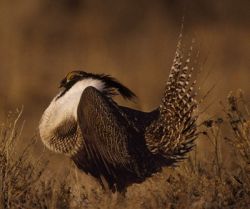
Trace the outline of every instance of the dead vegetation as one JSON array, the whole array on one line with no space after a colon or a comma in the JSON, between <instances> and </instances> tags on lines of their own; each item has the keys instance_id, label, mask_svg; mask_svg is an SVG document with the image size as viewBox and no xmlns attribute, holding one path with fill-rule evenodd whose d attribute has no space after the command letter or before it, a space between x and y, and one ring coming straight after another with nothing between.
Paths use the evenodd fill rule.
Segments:
<instances>
[{"instance_id":1,"label":"dead vegetation","mask_svg":"<svg viewBox=\"0 0 250 209\"><path fill-rule=\"evenodd\" d=\"M32 163L29 157L32 144L27 146L24 150L20 151L15 145L20 139L20 135L22 131L22 125L18 124L20 118L21 112L17 112L17 118L13 120L13 112L1 127L0 146L0 209L15 208L72 208L76 209L81 208L139 208L143 209L156 208L167 208L171 209L188 208L204 208L208 209L225 208L231 208L244 209L249 208L250 202L250 120L249 107L241 91L238 91L235 96L232 92L229 96L226 104L221 104L222 110L222 114L216 118L205 120L200 126L200 136L198 140L198 145L190 155L187 160L181 163L179 167L164 169L162 173L157 174L148 179L142 184L136 184L129 187L127 192L124 196L116 194L105 194L100 188L94 187L91 189L84 188L84 180L76 180L74 175L68 175L62 181L58 181L56 176L52 179L42 178L43 172L47 169L46 164L38 163ZM207 143L206 148L200 148L199 143ZM209 152L208 157L205 158L200 154Z\"/></svg>"},{"instance_id":2,"label":"dead vegetation","mask_svg":"<svg viewBox=\"0 0 250 209\"><path fill-rule=\"evenodd\" d=\"M57 192L55 189L54 184L52 184L53 180L47 182L39 181L46 167L46 163L42 163L40 159L33 163L31 163L30 156L30 151L34 142L34 140L29 144L20 150L18 144L21 136L24 123L20 125L20 119L22 111L17 110L14 112L10 112L6 121L0 127L0 209L13 208L21 209L26 208L55 208L53 204L60 206L56 208L64 208L65 203L68 192L68 186L61 184ZM54 199L55 193L57 197L56 200L60 198L61 201L55 201ZM62 194L64 198L61 198Z\"/></svg>"}]
</instances>

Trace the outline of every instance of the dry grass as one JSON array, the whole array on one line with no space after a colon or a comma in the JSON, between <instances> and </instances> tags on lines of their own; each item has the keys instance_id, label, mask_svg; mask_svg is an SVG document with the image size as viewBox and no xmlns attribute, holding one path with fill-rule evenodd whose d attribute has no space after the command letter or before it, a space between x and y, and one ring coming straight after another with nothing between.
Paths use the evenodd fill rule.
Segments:
<instances>
[{"instance_id":1,"label":"dry grass","mask_svg":"<svg viewBox=\"0 0 250 209\"><path fill-rule=\"evenodd\" d=\"M64 180L58 181L56 176L50 179L42 178L43 172L49 169L43 164L39 163L33 164L29 158L31 146L30 145L20 152L15 145L19 140L22 129L22 125L18 124L21 113L11 114L7 120L1 127L0 167L1 171L0 176L0 204L1 208L72 208L76 209L81 208L139 208L143 209L152 208L167 208L171 209L188 208L204 208L208 209L225 208L231 208L244 209L249 207L250 203L250 123L250 118L248 106L240 90L235 97L232 93L228 97L228 101L226 105L222 105L223 112L221 116L216 119L210 119L203 122L200 127L200 136L198 141L204 140L210 145L205 149L200 149L199 144L186 161L182 162L178 168L165 168L162 172L151 177L141 184L135 184L128 188L128 192L124 196L117 194L105 194L98 186L94 186L90 189L84 186L87 181L91 183L92 179L87 179L85 175L81 179L72 174L65 176ZM208 158L201 157L200 153L206 151L209 153ZM21 154L15 154L17 150ZM17 119L13 117L17 114Z\"/></svg>"},{"instance_id":2,"label":"dry grass","mask_svg":"<svg viewBox=\"0 0 250 209\"><path fill-rule=\"evenodd\" d=\"M58 209L66 207L60 207L66 204L64 200L60 195L67 196L68 187L62 183L58 190L61 192L55 191L54 184L52 185L52 181L47 182L41 181L41 176L46 168L46 164L41 163L41 159L37 160L35 164L31 162L30 151L34 143L33 142L21 149L18 146L23 127L23 124L19 125L22 112L18 110L14 112L10 112L6 121L0 127L0 209L11 208L54 208L51 204L59 205ZM58 193L57 197L60 198L60 202L53 200L54 196L54 193Z\"/></svg>"},{"instance_id":3,"label":"dry grass","mask_svg":"<svg viewBox=\"0 0 250 209\"><path fill-rule=\"evenodd\" d=\"M125 1L61 0L54 2L47 0L25 0L24 2L0 1L1 20L0 35L0 75L2 79L0 83L0 122L4 122L0 129L0 208L146 208L247 208L249 201L249 115L248 106L239 92L236 96L229 96L228 103L221 106L214 102L223 97L230 89L241 88L249 92L249 51L249 1L243 0L239 3L233 0L213 1L196 0L187 2L180 0L158 0L151 4L146 1ZM185 27L188 41L195 36L200 44L200 53L209 60L204 67L213 71L203 79L198 79L202 94L215 83L219 83L209 98L213 104L210 115L218 114L216 119L208 120L200 126L201 135L197 141L197 146L188 159L177 168L165 168L162 173L155 175L142 184L130 186L125 197L118 197L105 194L91 178L73 169L64 157L44 151L44 159L51 159L48 165L42 163L43 159L33 160L42 154L42 148L38 138L31 139L38 142L35 146L31 144L25 147L38 123L41 114L55 93L58 82L68 71L78 69L99 73L107 73L117 78L136 92L140 99L137 104L127 104L145 111L152 109L158 105L171 64L185 4L186 8ZM10 114L7 120L3 121L7 111L23 104L26 109L22 115L27 121L22 135L22 126L20 115L16 121L17 112ZM70 167L69 176L61 167Z\"/></svg>"}]
</instances>

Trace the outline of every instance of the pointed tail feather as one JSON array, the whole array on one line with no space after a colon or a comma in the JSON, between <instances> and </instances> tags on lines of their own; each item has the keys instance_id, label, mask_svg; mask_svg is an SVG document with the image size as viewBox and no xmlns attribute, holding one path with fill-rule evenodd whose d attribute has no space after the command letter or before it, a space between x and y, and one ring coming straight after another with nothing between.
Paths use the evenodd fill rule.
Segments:
<instances>
[{"instance_id":1,"label":"pointed tail feather","mask_svg":"<svg viewBox=\"0 0 250 209\"><path fill-rule=\"evenodd\" d=\"M165 158L173 160L179 160L184 158L186 153L190 151L194 145L193 143L197 136L196 125L196 117L194 116L194 112L197 106L197 103L195 99L196 95L194 89L195 81L190 84L192 73L194 68L190 66L192 56L193 46L190 47L186 60L183 57L183 53L181 50L181 37L180 37L168 81L167 82L162 102L159 108L160 112L159 118L153 122L146 130L145 136L148 149L154 154L159 154Z\"/></svg>"}]
</instances>

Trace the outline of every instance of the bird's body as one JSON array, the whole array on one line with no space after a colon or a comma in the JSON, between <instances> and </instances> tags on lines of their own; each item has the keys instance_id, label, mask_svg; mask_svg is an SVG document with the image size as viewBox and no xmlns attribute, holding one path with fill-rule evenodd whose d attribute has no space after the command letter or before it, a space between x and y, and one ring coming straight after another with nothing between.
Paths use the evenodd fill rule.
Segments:
<instances>
[{"instance_id":1,"label":"bird's body","mask_svg":"<svg viewBox=\"0 0 250 209\"><path fill-rule=\"evenodd\" d=\"M92 86L98 90L102 90L104 84L100 81L89 78L78 82L64 94L64 91L59 92L59 93L52 101L49 106L45 111L42 117L39 128L40 130L40 134L44 144L51 150L56 152L63 153L70 156L74 153L76 153L78 149L82 146L82 140L78 139L81 134L79 130L77 123L77 110L78 106L82 93L87 87ZM53 138L56 136L62 140L60 141L65 141L65 138L69 137L69 142L75 140L78 142L70 149L65 149L62 142L61 148L59 145L55 147L54 145ZM60 95L65 94L62 96ZM71 139L74 138L74 140Z\"/></svg>"},{"instance_id":2,"label":"bird's body","mask_svg":"<svg viewBox=\"0 0 250 209\"><path fill-rule=\"evenodd\" d=\"M194 99L192 86L190 87L189 82L190 76L188 70L188 59L183 65L179 45L162 101L161 105L156 109L148 113L120 106L113 101L112 96L119 94L128 99L135 97L135 94L112 77L102 74L101 75L88 73L81 71L74 71L68 74L61 84L64 88L53 100L42 116L39 128L42 141L50 150L69 156L81 170L97 178L103 186L115 190L123 190L130 184L143 181L148 177L162 168L183 158L186 152L190 151L193 145L193 142L196 137L196 127L195 123L196 119L193 115L193 112L196 107L196 103Z\"/></svg>"}]
</instances>

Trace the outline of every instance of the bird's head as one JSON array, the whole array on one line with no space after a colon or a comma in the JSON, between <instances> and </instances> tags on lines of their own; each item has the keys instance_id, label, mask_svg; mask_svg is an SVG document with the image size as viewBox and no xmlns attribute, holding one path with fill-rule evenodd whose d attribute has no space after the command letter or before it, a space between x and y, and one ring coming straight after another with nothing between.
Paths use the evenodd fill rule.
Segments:
<instances>
[{"instance_id":1,"label":"bird's head","mask_svg":"<svg viewBox=\"0 0 250 209\"><path fill-rule=\"evenodd\" d=\"M60 86L58 87L68 89L72 87L75 83L81 80L85 77L85 78L88 77L86 72L82 71L73 71L69 72L62 80L61 79Z\"/></svg>"},{"instance_id":2,"label":"bird's head","mask_svg":"<svg viewBox=\"0 0 250 209\"><path fill-rule=\"evenodd\" d=\"M136 98L136 96L133 92L118 81L114 78L108 75L104 74L95 74L82 71L71 71L61 80L60 85L59 87L65 89L59 97L60 97L65 94L67 90L68 90L78 82L87 79L85 80L90 79L93 81L92 84L98 82L103 84L103 91L111 95L114 95L119 94L125 98L126 99L131 99Z\"/></svg>"}]
</instances>

